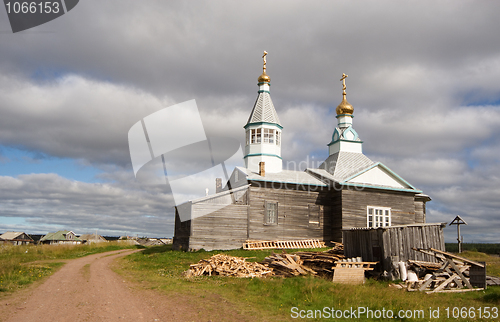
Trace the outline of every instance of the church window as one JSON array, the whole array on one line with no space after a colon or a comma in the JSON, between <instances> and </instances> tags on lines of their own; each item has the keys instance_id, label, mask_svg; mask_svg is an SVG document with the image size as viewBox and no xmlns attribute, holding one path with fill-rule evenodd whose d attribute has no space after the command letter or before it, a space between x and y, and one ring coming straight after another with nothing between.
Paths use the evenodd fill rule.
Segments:
<instances>
[{"instance_id":1,"label":"church window","mask_svg":"<svg viewBox=\"0 0 500 322\"><path fill-rule=\"evenodd\" d=\"M280 134L282 134L278 131L276 131L276 145L278 145L279 147L280 143Z\"/></svg>"},{"instance_id":2,"label":"church window","mask_svg":"<svg viewBox=\"0 0 500 322\"><path fill-rule=\"evenodd\" d=\"M264 128L263 131L264 132L263 141L265 143L269 143L274 144L274 131L275 130L271 129Z\"/></svg>"},{"instance_id":3,"label":"church window","mask_svg":"<svg viewBox=\"0 0 500 322\"><path fill-rule=\"evenodd\" d=\"M268 225L277 224L278 220L278 203L276 202L266 202L265 205L266 210L265 215L265 219L264 223Z\"/></svg>"},{"instance_id":4,"label":"church window","mask_svg":"<svg viewBox=\"0 0 500 322\"><path fill-rule=\"evenodd\" d=\"M368 206L367 209L367 227L369 228L386 227L391 226L391 209L386 207L376 207Z\"/></svg>"},{"instance_id":5,"label":"church window","mask_svg":"<svg viewBox=\"0 0 500 322\"><path fill-rule=\"evenodd\" d=\"M253 144L262 142L261 141L261 130L260 128L258 129L252 129L251 132L251 143Z\"/></svg>"},{"instance_id":6,"label":"church window","mask_svg":"<svg viewBox=\"0 0 500 322\"><path fill-rule=\"evenodd\" d=\"M250 143L250 134L251 130L247 130L249 131L246 131L246 145L249 145Z\"/></svg>"},{"instance_id":7,"label":"church window","mask_svg":"<svg viewBox=\"0 0 500 322\"><path fill-rule=\"evenodd\" d=\"M309 204L308 207L309 223L309 227L312 228L320 228L320 221L322 217L323 211L323 205Z\"/></svg>"}]
</instances>

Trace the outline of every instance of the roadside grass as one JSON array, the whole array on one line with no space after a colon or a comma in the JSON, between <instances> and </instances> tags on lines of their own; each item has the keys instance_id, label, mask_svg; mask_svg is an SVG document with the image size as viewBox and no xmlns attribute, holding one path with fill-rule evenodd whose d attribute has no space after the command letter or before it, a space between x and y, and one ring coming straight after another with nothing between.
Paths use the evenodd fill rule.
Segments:
<instances>
[{"instance_id":1,"label":"roadside grass","mask_svg":"<svg viewBox=\"0 0 500 322\"><path fill-rule=\"evenodd\" d=\"M87 255L109 251L137 247L114 242L104 243L86 245L30 245L22 246L4 245L0 246L0 294L3 292L11 292L16 290L52 274L57 268L61 267L64 263L56 261L82 257Z\"/></svg>"},{"instance_id":2,"label":"roadside grass","mask_svg":"<svg viewBox=\"0 0 500 322\"><path fill-rule=\"evenodd\" d=\"M424 318L429 319L429 308L436 310L439 306L441 321L445 315L444 309L458 307L476 308L500 306L500 287L490 287L485 291L458 293L427 294L419 292L406 292L405 290L390 288L388 282L370 279L363 285L351 285L335 284L325 278L305 277L283 278L236 278L213 276L186 278L182 275L192 264L218 253L248 258L248 261L260 261L270 254L270 250L249 251L245 250L217 251L207 252L203 251L191 252L172 251L170 246L149 247L143 251L122 258L121 273L151 288L170 294L186 295L199 303L215 296L221 298L237 308L238 313L258 321L273 320L296 320L291 317L291 309L295 306L299 310L321 310L325 307L344 310L356 309L362 307L373 311L385 309L392 310L396 313L400 310L408 311L413 316L419 311L424 313ZM496 257L475 252L461 254L471 259L475 256L488 263L488 268L493 267L489 274L494 276L500 267ZM401 320L409 321L418 319L406 318ZM311 321L321 321L312 317Z\"/></svg>"}]
</instances>

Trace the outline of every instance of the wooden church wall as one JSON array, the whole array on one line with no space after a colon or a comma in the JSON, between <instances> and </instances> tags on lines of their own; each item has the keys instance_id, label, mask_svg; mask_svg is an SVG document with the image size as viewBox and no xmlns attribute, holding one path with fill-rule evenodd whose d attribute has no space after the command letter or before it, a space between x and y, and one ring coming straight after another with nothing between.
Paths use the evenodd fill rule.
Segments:
<instances>
[{"instance_id":1,"label":"wooden church wall","mask_svg":"<svg viewBox=\"0 0 500 322\"><path fill-rule=\"evenodd\" d=\"M415 222L418 223L425 223L425 203L422 201L417 201L417 200L414 202L415 206Z\"/></svg>"},{"instance_id":2,"label":"wooden church wall","mask_svg":"<svg viewBox=\"0 0 500 322\"><path fill-rule=\"evenodd\" d=\"M412 224L416 222L415 213L414 193L409 192L389 191L378 190L372 189L356 190L352 187L347 187L342 190L342 228L367 227L367 206L391 207L391 225L397 225Z\"/></svg>"},{"instance_id":3,"label":"wooden church wall","mask_svg":"<svg viewBox=\"0 0 500 322\"><path fill-rule=\"evenodd\" d=\"M250 240L282 240L305 239L313 238L323 240L327 242L331 240L331 230L332 218L331 213L333 209L332 205L331 196L328 191L320 187L316 187L289 185L281 187L279 183L274 184L257 182L250 187L248 227L248 235ZM278 203L278 220L277 224L265 224L266 202L274 203ZM309 213L310 209L320 209L319 226L311 225L309 221Z\"/></svg>"},{"instance_id":4,"label":"wooden church wall","mask_svg":"<svg viewBox=\"0 0 500 322\"><path fill-rule=\"evenodd\" d=\"M193 250L204 249L208 251L216 249L234 249L241 248L247 237L247 219L248 205L233 204L220 209L214 207L214 212L185 222L181 222L176 211L175 230L173 244L173 249L178 250Z\"/></svg>"},{"instance_id":5,"label":"wooden church wall","mask_svg":"<svg viewBox=\"0 0 500 322\"><path fill-rule=\"evenodd\" d=\"M247 237L247 205L233 204L217 210L212 213L192 220L191 228L190 249L204 249L208 251L216 249L234 249L241 248Z\"/></svg>"}]
</instances>

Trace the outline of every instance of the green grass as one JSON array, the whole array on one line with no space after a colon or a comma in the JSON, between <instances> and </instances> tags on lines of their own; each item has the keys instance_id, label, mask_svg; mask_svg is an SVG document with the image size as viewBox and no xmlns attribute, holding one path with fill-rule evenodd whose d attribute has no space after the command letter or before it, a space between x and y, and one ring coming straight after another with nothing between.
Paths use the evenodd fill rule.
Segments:
<instances>
[{"instance_id":1,"label":"green grass","mask_svg":"<svg viewBox=\"0 0 500 322\"><path fill-rule=\"evenodd\" d=\"M296 307L300 310L322 310L325 306L344 310L352 308L365 307L374 310L390 309L395 310L424 310L428 321L429 308L436 309L440 306L441 318L446 307L473 307L478 308L488 306L500 307L500 287L491 287L484 291L450 294L427 294L419 292L408 292L404 290L389 288L389 282L369 280L363 285L349 285L335 284L326 279L310 277L247 279L212 276L206 276L184 279L183 274L191 264L220 252L188 252L172 251L169 246L149 247L144 251L130 255L123 259L122 272L149 287L170 294L177 294L190 297L195 300L203 300L215 295L226 301L242 315L257 321L272 320L280 321L291 320L291 308ZM221 252L232 256L253 257L248 261L260 261L272 251L256 251L234 250ZM463 253L467 257L481 256L486 261L493 264L493 273L498 271L499 266L496 258L478 253Z\"/></svg>"},{"instance_id":2,"label":"green grass","mask_svg":"<svg viewBox=\"0 0 500 322\"><path fill-rule=\"evenodd\" d=\"M64 264L56 260L61 260L77 258L92 254L121 249L136 247L132 246L113 242L88 245L43 245L35 246L31 245L25 246L20 246L4 245L0 246L0 293L14 291L25 286L52 274L55 270Z\"/></svg>"},{"instance_id":3,"label":"green grass","mask_svg":"<svg viewBox=\"0 0 500 322\"><path fill-rule=\"evenodd\" d=\"M495 254L500 255L500 244L496 243L463 243L462 246L462 250L465 251L481 252L489 254ZM445 245L446 251L455 253L458 252L458 244L456 243L446 243Z\"/></svg>"}]
</instances>

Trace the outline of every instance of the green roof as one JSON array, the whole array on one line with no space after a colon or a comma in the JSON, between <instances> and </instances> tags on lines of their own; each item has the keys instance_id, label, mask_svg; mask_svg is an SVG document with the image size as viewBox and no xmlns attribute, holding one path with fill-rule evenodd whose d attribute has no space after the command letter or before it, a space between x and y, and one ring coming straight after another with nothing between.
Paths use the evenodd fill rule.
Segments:
<instances>
[{"instance_id":1,"label":"green roof","mask_svg":"<svg viewBox=\"0 0 500 322\"><path fill-rule=\"evenodd\" d=\"M56 232L52 233L49 233L40 239L40 241L64 241L69 240L80 241L82 240L76 237L76 234L74 239L67 239L66 236L67 234L71 232L72 231L63 230L61 231Z\"/></svg>"}]
</instances>

